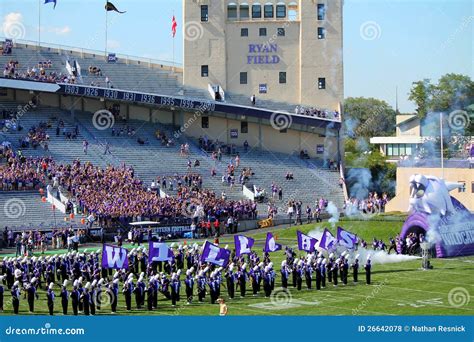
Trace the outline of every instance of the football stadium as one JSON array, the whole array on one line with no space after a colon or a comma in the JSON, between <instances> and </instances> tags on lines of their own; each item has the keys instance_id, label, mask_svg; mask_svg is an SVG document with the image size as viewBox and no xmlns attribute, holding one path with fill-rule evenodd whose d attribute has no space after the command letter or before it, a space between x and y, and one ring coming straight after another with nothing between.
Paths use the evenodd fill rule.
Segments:
<instances>
[{"instance_id":1,"label":"football stadium","mask_svg":"<svg viewBox=\"0 0 474 342\"><path fill-rule=\"evenodd\" d=\"M343 47L352 36L344 30L347 0L182 0L166 23L148 23L161 26L158 34L169 40L169 61L123 54L108 41L122 19L133 14L135 1L91 2L90 9L105 17L105 26L91 41L106 39L103 50L44 41L52 15L60 14L67 0L31 1L31 17L38 19L36 40L25 39L26 25L12 0L2 11L0 97L0 316L172 316L473 316L474 310L474 85L471 73L448 67L436 78L420 73L411 77L407 89L413 110L400 110L398 89L395 106L367 92L362 98L345 92L347 76L358 71L343 66L354 55ZM472 11L470 19L457 25L446 47L467 36L472 61ZM367 44L382 34L378 23L368 21L356 32ZM144 35L129 26L130 35Z\"/></svg>"}]
</instances>

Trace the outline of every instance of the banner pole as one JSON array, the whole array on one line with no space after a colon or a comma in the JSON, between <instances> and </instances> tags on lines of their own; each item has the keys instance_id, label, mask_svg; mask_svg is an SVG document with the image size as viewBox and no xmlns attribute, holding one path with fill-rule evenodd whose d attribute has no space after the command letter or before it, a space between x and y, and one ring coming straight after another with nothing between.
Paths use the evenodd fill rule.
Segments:
<instances>
[{"instance_id":1,"label":"banner pole","mask_svg":"<svg viewBox=\"0 0 474 342\"><path fill-rule=\"evenodd\" d=\"M107 50L108 34L108 11L106 7L105 25L105 58L107 58Z\"/></svg>"},{"instance_id":2,"label":"banner pole","mask_svg":"<svg viewBox=\"0 0 474 342\"><path fill-rule=\"evenodd\" d=\"M41 0L38 0L38 50L41 50L40 46L41 42Z\"/></svg>"}]
</instances>

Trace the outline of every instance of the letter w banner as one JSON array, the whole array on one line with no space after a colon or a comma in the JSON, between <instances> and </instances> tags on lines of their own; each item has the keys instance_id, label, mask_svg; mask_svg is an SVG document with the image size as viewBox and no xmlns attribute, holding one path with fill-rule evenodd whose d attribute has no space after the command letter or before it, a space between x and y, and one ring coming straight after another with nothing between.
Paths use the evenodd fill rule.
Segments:
<instances>
[{"instance_id":1,"label":"letter w banner","mask_svg":"<svg viewBox=\"0 0 474 342\"><path fill-rule=\"evenodd\" d=\"M234 237L235 249L237 258L238 257L245 254L249 254L251 251L251 249L254 244L255 240L252 238L241 235L235 235Z\"/></svg>"},{"instance_id":2,"label":"letter w banner","mask_svg":"<svg viewBox=\"0 0 474 342\"><path fill-rule=\"evenodd\" d=\"M102 268L111 269L128 269L129 267L128 254L128 250L125 248L108 245L104 244L102 254Z\"/></svg>"},{"instance_id":3,"label":"letter w banner","mask_svg":"<svg viewBox=\"0 0 474 342\"><path fill-rule=\"evenodd\" d=\"M337 234L337 238L338 244L349 249L354 249L355 246L357 241L357 236L354 234L345 230L341 227L338 227Z\"/></svg>"},{"instance_id":4,"label":"letter w banner","mask_svg":"<svg viewBox=\"0 0 474 342\"><path fill-rule=\"evenodd\" d=\"M301 250L309 252L313 252L315 250L315 246L318 241L318 240L307 235L306 235L300 231L297 231L298 248Z\"/></svg>"},{"instance_id":5,"label":"letter w banner","mask_svg":"<svg viewBox=\"0 0 474 342\"><path fill-rule=\"evenodd\" d=\"M149 263L151 263L155 261L170 261L174 259L174 255L172 250L170 249L166 243L152 242L151 240L149 243Z\"/></svg>"},{"instance_id":6,"label":"letter w banner","mask_svg":"<svg viewBox=\"0 0 474 342\"><path fill-rule=\"evenodd\" d=\"M225 249L213 244L206 241L205 245L203 246L203 250L201 256L201 262L214 264L222 267L226 267L229 262L231 253L230 250Z\"/></svg>"},{"instance_id":7,"label":"letter w banner","mask_svg":"<svg viewBox=\"0 0 474 342\"><path fill-rule=\"evenodd\" d=\"M323 233L320 240L319 247L324 249L327 250L331 250L335 248L337 243L337 239L332 235L330 231L326 228Z\"/></svg>"}]
</instances>

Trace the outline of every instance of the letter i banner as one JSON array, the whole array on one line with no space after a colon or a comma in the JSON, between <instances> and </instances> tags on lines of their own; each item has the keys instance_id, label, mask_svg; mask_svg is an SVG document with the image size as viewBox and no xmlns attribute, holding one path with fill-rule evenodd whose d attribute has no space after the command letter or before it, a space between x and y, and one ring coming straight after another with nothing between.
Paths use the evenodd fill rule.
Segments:
<instances>
[{"instance_id":1,"label":"letter i banner","mask_svg":"<svg viewBox=\"0 0 474 342\"><path fill-rule=\"evenodd\" d=\"M102 268L111 269L128 269L129 267L128 254L128 250L125 248L109 245L104 244L102 254Z\"/></svg>"}]
</instances>

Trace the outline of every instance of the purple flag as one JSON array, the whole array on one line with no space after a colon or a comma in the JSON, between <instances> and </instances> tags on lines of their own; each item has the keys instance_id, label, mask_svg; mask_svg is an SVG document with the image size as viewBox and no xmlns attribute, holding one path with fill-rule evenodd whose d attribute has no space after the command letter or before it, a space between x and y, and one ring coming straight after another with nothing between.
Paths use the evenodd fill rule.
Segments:
<instances>
[{"instance_id":1,"label":"purple flag","mask_svg":"<svg viewBox=\"0 0 474 342\"><path fill-rule=\"evenodd\" d=\"M282 249L282 245L277 243L276 242L275 238L274 238L272 233L268 232L267 234L265 246L263 250L265 252L274 252Z\"/></svg>"},{"instance_id":2,"label":"purple flag","mask_svg":"<svg viewBox=\"0 0 474 342\"><path fill-rule=\"evenodd\" d=\"M231 253L230 250L225 249L213 244L206 241L201 256L201 262L206 263L211 263L222 267L226 267L228 265Z\"/></svg>"},{"instance_id":3,"label":"purple flag","mask_svg":"<svg viewBox=\"0 0 474 342\"><path fill-rule=\"evenodd\" d=\"M241 235L235 235L234 238L235 248L236 252L236 256L239 257L242 255L251 253L250 252L255 240L252 238Z\"/></svg>"},{"instance_id":4,"label":"purple flag","mask_svg":"<svg viewBox=\"0 0 474 342\"><path fill-rule=\"evenodd\" d=\"M318 240L302 233L301 231L297 231L298 248L301 250L309 252L313 252L315 250L315 246L318 241Z\"/></svg>"},{"instance_id":5,"label":"purple flag","mask_svg":"<svg viewBox=\"0 0 474 342\"><path fill-rule=\"evenodd\" d=\"M338 227L337 234L337 241L340 245L349 249L353 249L354 248L357 241L357 236L354 234L345 230L341 227Z\"/></svg>"},{"instance_id":6,"label":"purple flag","mask_svg":"<svg viewBox=\"0 0 474 342\"><path fill-rule=\"evenodd\" d=\"M149 262L151 263L155 261L169 261L174 259L174 255L173 251L169 248L167 244L165 243L154 242L150 241L149 244Z\"/></svg>"},{"instance_id":7,"label":"purple flag","mask_svg":"<svg viewBox=\"0 0 474 342\"><path fill-rule=\"evenodd\" d=\"M321 237L320 244L319 242L319 247L328 250L330 250L334 248L337 242L336 238L334 237L328 229L325 229Z\"/></svg>"},{"instance_id":8,"label":"purple flag","mask_svg":"<svg viewBox=\"0 0 474 342\"><path fill-rule=\"evenodd\" d=\"M102 254L102 268L111 269L128 269L129 267L128 254L128 250L124 248L104 244Z\"/></svg>"}]
</instances>

